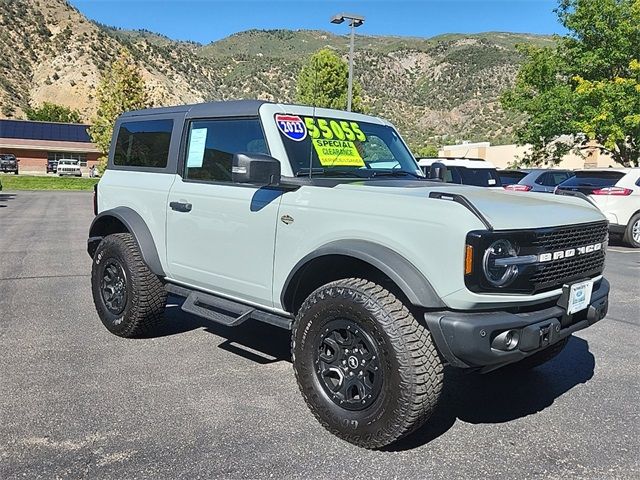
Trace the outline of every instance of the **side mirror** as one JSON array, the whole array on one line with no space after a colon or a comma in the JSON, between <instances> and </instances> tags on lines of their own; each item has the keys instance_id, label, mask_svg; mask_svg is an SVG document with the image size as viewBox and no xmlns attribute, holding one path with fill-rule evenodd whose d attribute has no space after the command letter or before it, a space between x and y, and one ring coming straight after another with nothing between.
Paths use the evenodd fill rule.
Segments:
<instances>
[{"instance_id":1,"label":"side mirror","mask_svg":"<svg viewBox=\"0 0 640 480\"><path fill-rule=\"evenodd\" d=\"M245 183L265 186L272 185L277 185L280 183L281 171L281 166L278 160L268 155L255 153L237 153L233 155L232 166L232 181L235 183Z\"/></svg>"},{"instance_id":2,"label":"side mirror","mask_svg":"<svg viewBox=\"0 0 640 480\"><path fill-rule=\"evenodd\" d=\"M444 182L446 178L447 168L443 163L439 162L435 162L430 166L429 173L429 180L438 180Z\"/></svg>"}]
</instances>

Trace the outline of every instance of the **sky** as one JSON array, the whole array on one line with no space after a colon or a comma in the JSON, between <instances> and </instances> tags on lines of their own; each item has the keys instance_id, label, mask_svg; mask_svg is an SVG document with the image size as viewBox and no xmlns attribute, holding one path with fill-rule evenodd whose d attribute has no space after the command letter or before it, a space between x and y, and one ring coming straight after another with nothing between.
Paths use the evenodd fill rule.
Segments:
<instances>
[{"instance_id":1,"label":"sky","mask_svg":"<svg viewBox=\"0 0 640 480\"><path fill-rule=\"evenodd\" d=\"M126 29L144 29L163 34L175 40L190 40L205 44L248 29L317 29L342 34L348 30L347 24L335 25L329 22L330 17L338 13L346 12L365 16L365 24L358 29L358 34L429 37L444 33L473 33L491 31L517 32L542 34L563 33L553 11L558 2L547 0L358 0L347 1L325 0L119 0L69 0L86 16L101 23Z\"/></svg>"}]
</instances>

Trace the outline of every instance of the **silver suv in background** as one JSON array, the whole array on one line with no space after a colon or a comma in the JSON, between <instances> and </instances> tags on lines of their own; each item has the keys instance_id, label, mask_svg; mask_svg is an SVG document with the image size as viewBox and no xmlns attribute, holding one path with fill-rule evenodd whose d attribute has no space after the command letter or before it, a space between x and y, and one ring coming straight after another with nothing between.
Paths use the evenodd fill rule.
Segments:
<instances>
[{"instance_id":1,"label":"silver suv in background","mask_svg":"<svg viewBox=\"0 0 640 480\"><path fill-rule=\"evenodd\" d=\"M530 169L528 173L515 184L504 185L504 189L515 191L524 191L553 193L558 185L575 175L573 171L569 170L553 169Z\"/></svg>"},{"instance_id":2,"label":"silver suv in background","mask_svg":"<svg viewBox=\"0 0 640 480\"><path fill-rule=\"evenodd\" d=\"M92 260L91 287L98 316L109 332L124 337L151 335L162 320L168 294L184 298L181 310L233 328L249 319L290 330L293 368L302 396L320 423L335 435L362 447L381 448L411 433L427 421L441 399L445 365L484 373L511 364L520 369L532 368L559 354L572 334L601 320L607 313L609 284L603 276L608 227L604 214L586 200L571 197L527 195L427 180L393 124L379 118L336 110L253 101L237 101L160 108L126 113L117 119L107 168L96 189L96 216L89 229L88 252Z\"/></svg>"}]
</instances>

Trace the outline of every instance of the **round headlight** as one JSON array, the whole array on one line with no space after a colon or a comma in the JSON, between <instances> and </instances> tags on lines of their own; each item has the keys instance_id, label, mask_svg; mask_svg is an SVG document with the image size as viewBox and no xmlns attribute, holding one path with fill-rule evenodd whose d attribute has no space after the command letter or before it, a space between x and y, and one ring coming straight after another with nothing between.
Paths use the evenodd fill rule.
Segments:
<instances>
[{"instance_id":1,"label":"round headlight","mask_svg":"<svg viewBox=\"0 0 640 480\"><path fill-rule=\"evenodd\" d=\"M485 252L483 260L483 267L484 273L487 279L493 286L500 287L504 286L511 282L516 276L518 272L518 265L506 265L498 260L516 257L518 253L516 247L509 241L505 239L501 239L492 243Z\"/></svg>"}]
</instances>

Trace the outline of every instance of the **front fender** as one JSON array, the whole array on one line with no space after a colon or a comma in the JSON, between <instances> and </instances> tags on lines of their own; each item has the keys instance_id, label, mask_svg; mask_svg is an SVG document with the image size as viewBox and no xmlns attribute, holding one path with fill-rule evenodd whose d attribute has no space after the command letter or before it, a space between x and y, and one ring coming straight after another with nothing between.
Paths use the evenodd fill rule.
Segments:
<instances>
[{"instance_id":1,"label":"front fender","mask_svg":"<svg viewBox=\"0 0 640 480\"><path fill-rule=\"evenodd\" d=\"M367 263L381 271L393 281L406 296L413 305L428 308L442 308L446 307L430 283L416 267L401 255L387 247L371 242L363 240L338 240L327 244L302 258L295 266L288 276L283 287L281 295L281 304L285 306L285 298L292 281L300 270L311 261L319 257L330 255L339 255L353 257Z\"/></svg>"}]
</instances>

